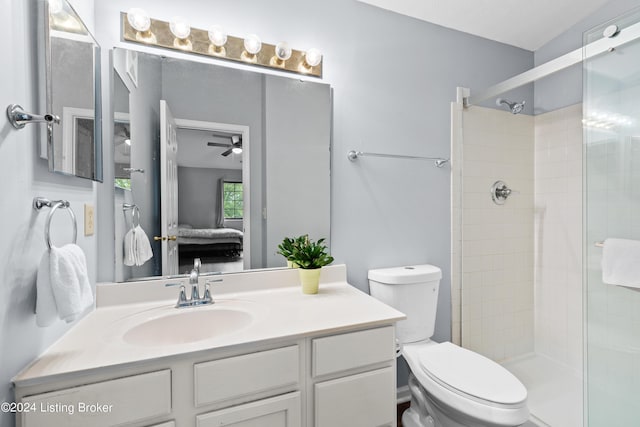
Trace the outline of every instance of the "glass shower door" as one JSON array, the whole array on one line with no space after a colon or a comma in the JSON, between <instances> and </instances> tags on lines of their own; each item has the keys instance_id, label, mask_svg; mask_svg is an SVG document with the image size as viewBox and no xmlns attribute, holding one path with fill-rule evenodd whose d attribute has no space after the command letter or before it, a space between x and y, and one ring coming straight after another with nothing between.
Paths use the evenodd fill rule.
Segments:
<instances>
[{"instance_id":1,"label":"glass shower door","mask_svg":"<svg viewBox=\"0 0 640 427\"><path fill-rule=\"evenodd\" d=\"M585 424L592 427L617 427L640 426L640 290L604 283L602 276L602 248L599 244L608 238L640 239L640 40L636 39L608 52L589 58L587 48L584 63L584 177L585 199L584 207L585 329ZM639 24L640 14L636 12L613 22L623 31ZM585 34L585 45L601 38L609 23Z\"/></svg>"}]
</instances>

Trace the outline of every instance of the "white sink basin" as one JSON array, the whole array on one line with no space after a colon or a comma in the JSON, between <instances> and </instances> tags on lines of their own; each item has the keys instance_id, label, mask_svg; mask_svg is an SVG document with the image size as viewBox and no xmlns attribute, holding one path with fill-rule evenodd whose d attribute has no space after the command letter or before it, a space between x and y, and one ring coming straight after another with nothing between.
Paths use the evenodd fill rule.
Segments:
<instances>
[{"instance_id":1,"label":"white sink basin","mask_svg":"<svg viewBox=\"0 0 640 427\"><path fill-rule=\"evenodd\" d=\"M142 346L163 346L190 343L209 339L237 332L253 324L254 317L250 312L231 307L218 307L214 306L204 307L176 309L137 324L126 331L123 336L123 340L130 344Z\"/></svg>"}]
</instances>

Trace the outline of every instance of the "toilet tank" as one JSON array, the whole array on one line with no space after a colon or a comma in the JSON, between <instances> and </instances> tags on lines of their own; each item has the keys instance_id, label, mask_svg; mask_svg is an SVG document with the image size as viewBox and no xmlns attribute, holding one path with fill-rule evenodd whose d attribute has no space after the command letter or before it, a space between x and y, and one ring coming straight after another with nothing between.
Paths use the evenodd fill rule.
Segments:
<instances>
[{"instance_id":1,"label":"toilet tank","mask_svg":"<svg viewBox=\"0 0 640 427\"><path fill-rule=\"evenodd\" d=\"M431 265L417 265L369 270L368 275L371 296L404 313L408 318L397 323L396 328L397 338L400 343L408 343L426 340L432 337L434 333L439 285L443 273L438 267Z\"/></svg>"}]
</instances>

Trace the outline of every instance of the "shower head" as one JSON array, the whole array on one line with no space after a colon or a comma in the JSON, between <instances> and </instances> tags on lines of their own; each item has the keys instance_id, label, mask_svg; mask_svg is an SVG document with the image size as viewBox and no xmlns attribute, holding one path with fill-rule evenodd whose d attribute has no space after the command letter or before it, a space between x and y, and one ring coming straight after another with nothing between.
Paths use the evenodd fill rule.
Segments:
<instances>
[{"instance_id":1,"label":"shower head","mask_svg":"<svg viewBox=\"0 0 640 427\"><path fill-rule=\"evenodd\" d=\"M526 101L523 100L521 103L511 102L507 100L500 98L499 97L496 101L496 106L506 105L513 114L517 114L521 113L524 108Z\"/></svg>"}]
</instances>

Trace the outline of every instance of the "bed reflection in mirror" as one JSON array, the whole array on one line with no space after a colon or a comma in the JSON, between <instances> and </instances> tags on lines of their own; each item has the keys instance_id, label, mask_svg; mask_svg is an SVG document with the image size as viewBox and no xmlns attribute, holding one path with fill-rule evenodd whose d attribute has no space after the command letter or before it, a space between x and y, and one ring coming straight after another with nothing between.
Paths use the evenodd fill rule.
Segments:
<instances>
[{"instance_id":1,"label":"bed reflection in mirror","mask_svg":"<svg viewBox=\"0 0 640 427\"><path fill-rule=\"evenodd\" d=\"M308 234L314 238L330 238L330 142L331 104L330 87L324 84L141 53L132 56L122 49L114 49L114 134L116 246L116 281L189 273L196 257L201 259L201 272L231 272L260 268L285 267L286 261L277 253L277 246L285 236ZM122 207L134 205L139 213L140 232L147 236L153 256L143 263L123 262L133 253L125 237L136 225L132 210ZM130 69L138 70L134 79L131 75Z\"/></svg>"}]
</instances>

